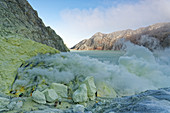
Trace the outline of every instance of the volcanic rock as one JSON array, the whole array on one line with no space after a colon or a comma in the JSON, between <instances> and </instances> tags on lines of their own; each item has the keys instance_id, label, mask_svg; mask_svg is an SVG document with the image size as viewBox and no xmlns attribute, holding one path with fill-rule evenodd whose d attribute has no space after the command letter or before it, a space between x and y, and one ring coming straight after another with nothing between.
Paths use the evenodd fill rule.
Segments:
<instances>
[{"instance_id":1,"label":"volcanic rock","mask_svg":"<svg viewBox=\"0 0 170 113\"><path fill-rule=\"evenodd\" d=\"M81 84L83 85L80 85L78 89L73 93L73 101L76 102L86 102L88 100L87 93L87 88L85 84Z\"/></svg>"},{"instance_id":2,"label":"volcanic rock","mask_svg":"<svg viewBox=\"0 0 170 113\"><path fill-rule=\"evenodd\" d=\"M61 97L67 97L67 86L66 86L62 84L56 83L52 83L50 88L55 90L56 93Z\"/></svg>"},{"instance_id":3,"label":"volcanic rock","mask_svg":"<svg viewBox=\"0 0 170 113\"><path fill-rule=\"evenodd\" d=\"M90 77L86 77L84 82L82 83L85 83L87 87L87 94L89 98L89 99L94 100L95 99L96 87L94 81L94 77L92 76L88 76Z\"/></svg>"},{"instance_id":4,"label":"volcanic rock","mask_svg":"<svg viewBox=\"0 0 170 113\"><path fill-rule=\"evenodd\" d=\"M37 10L36 12L27 1L28 0L0 0L0 35L1 37L14 36L19 36L23 38L27 38L43 44L45 44L52 47L57 49L61 51L69 51L68 49L63 42L63 41L60 36L56 34L54 30L53 31L50 27L46 27L43 22L38 16Z\"/></svg>"},{"instance_id":5,"label":"volcanic rock","mask_svg":"<svg viewBox=\"0 0 170 113\"><path fill-rule=\"evenodd\" d=\"M54 102L58 97L57 92L56 94L55 90L51 89L49 89L44 92L47 102Z\"/></svg>"},{"instance_id":6,"label":"volcanic rock","mask_svg":"<svg viewBox=\"0 0 170 113\"><path fill-rule=\"evenodd\" d=\"M32 95L32 99L36 102L40 104L45 104L46 103L46 99L44 94L41 92L37 90L35 91L34 91Z\"/></svg>"}]
</instances>

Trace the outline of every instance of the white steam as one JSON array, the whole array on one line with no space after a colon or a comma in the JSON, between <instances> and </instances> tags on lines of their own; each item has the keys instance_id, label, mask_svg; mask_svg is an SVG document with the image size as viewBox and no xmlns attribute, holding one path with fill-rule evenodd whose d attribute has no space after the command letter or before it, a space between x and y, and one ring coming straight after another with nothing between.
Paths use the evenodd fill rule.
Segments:
<instances>
[{"instance_id":1,"label":"white steam","mask_svg":"<svg viewBox=\"0 0 170 113\"><path fill-rule=\"evenodd\" d=\"M126 52L122 57L121 55L118 61L118 64L111 64L102 62L96 59L94 59L87 57L83 57L78 55L74 53L64 53L52 55L47 55L41 58L40 56L35 57L30 60L31 61L35 61L44 62L44 66L36 67L32 69L25 70L23 70L28 72L30 74L26 74L23 76L27 77L31 74L31 77L35 75L40 75L49 80L47 81L50 82L62 82L67 83L71 80L76 76L94 76L95 78L95 82L104 81L106 82L114 88L119 95L129 95L141 92L149 89L153 89L170 86L170 53L170 49L157 53L157 57L154 56L153 53L146 48L142 46L138 46L133 44L127 41L126 46ZM21 68L19 73L25 73Z\"/></svg>"},{"instance_id":2,"label":"white steam","mask_svg":"<svg viewBox=\"0 0 170 113\"><path fill-rule=\"evenodd\" d=\"M141 45L145 47L146 47L151 50L158 50L162 49L160 45L160 41L154 37L153 37L146 35L142 35L141 37L136 40L136 43L137 41L138 45ZM125 50L127 47L126 42L129 41L125 39L127 38L121 38L117 39L113 45L112 50Z\"/></svg>"}]
</instances>

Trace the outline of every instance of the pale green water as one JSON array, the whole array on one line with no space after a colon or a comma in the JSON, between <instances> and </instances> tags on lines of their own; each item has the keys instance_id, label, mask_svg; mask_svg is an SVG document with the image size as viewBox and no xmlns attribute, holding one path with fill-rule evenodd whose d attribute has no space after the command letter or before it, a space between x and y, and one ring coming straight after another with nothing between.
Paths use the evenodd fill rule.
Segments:
<instances>
[{"instance_id":1,"label":"pale green water","mask_svg":"<svg viewBox=\"0 0 170 113\"><path fill-rule=\"evenodd\" d=\"M74 50L70 52L72 53L79 54L81 56L89 56L87 57L98 59L100 61L113 64L118 64L118 61L119 57L123 55L124 54L126 53L122 51L106 51L98 50L90 51L92 50L88 51L82 51Z\"/></svg>"}]
</instances>

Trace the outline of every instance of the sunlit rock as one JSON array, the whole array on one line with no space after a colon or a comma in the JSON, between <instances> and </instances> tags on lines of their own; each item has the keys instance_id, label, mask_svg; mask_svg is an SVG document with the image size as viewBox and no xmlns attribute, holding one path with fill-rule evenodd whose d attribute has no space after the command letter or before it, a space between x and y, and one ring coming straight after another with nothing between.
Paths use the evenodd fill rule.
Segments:
<instances>
[{"instance_id":1,"label":"sunlit rock","mask_svg":"<svg viewBox=\"0 0 170 113\"><path fill-rule=\"evenodd\" d=\"M68 97L67 94L67 86L62 84L56 83L52 83L50 87L52 89L54 89L57 94L61 97Z\"/></svg>"},{"instance_id":2,"label":"sunlit rock","mask_svg":"<svg viewBox=\"0 0 170 113\"><path fill-rule=\"evenodd\" d=\"M41 92L37 90L33 92L32 95L32 99L36 102L40 104L45 104L46 103L46 99L44 94Z\"/></svg>"},{"instance_id":3,"label":"sunlit rock","mask_svg":"<svg viewBox=\"0 0 170 113\"><path fill-rule=\"evenodd\" d=\"M54 102L58 97L58 96L54 89L49 89L44 92L46 99L47 102Z\"/></svg>"},{"instance_id":4,"label":"sunlit rock","mask_svg":"<svg viewBox=\"0 0 170 113\"><path fill-rule=\"evenodd\" d=\"M117 94L116 93L114 89L110 86L108 85L104 82L99 82L96 84L97 90L97 96L100 97L114 98L115 98Z\"/></svg>"},{"instance_id":5,"label":"sunlit rock","mask_svg":"<svg viewBox=\"0 0 170 113\"><path fill-rule=\"evenodd\" d=\"M99 32L95 33L91 38L82 40L77 44L70 49L81 50L118 50L125 49L126 47L122 41L123 37L127 42L128 40L137 45L141 45L151 50L159 49L169 47L170 45L170 23L156 23L158 24L151 25L147 27L136 29L138 30L133 30L129 29L120 31L114 32L107 34Z\"/></svg>"},{"instance_id":6,"label":"sunlit rock","mask_svg":"<svg viewBox=\"0 0 170 113\"><path fill-rule=\"evenodd\" d=\"M73 93L73 101L76 102L86 102L88 100L87 93L87 88L85 84L81 84L83 85L80 85L78 89Z\"/></svg>"},{"instance_id":7,"label":"sunlit rock","mask_svg":"<svg viewBox=\"0 0 170 113\"><path fill-rule=\"evenodd\" d=\"M92 76L88 76L90 77L86 77L84 82L82 83L85 83L87 87L87 94L89 98L89 99L94 100L95 99L96 87L94 81L94 77Z\"/></svg>"}]
</instances>

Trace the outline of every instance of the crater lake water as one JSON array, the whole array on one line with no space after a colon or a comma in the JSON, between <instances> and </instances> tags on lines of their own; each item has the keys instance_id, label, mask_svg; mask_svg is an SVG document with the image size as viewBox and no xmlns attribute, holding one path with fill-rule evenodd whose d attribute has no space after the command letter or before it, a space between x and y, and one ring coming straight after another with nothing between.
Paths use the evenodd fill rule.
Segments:
<instances>
[{"instance_id":1,"label":"crater lake water","mask_svg":"<svg viewBox=\"0 0 170 113\"><path fill-rule=\"evenodd\" d=\"M122 51L118 51L106 50L94 50L86 51L76 50L72 50L71 53L73 53L77 54L81 56L87 56L91 58L97 59L102 62L113 64L118 64L118 60L120 56L121 56L126 52Z\"/></svg>"}]
</instances>

